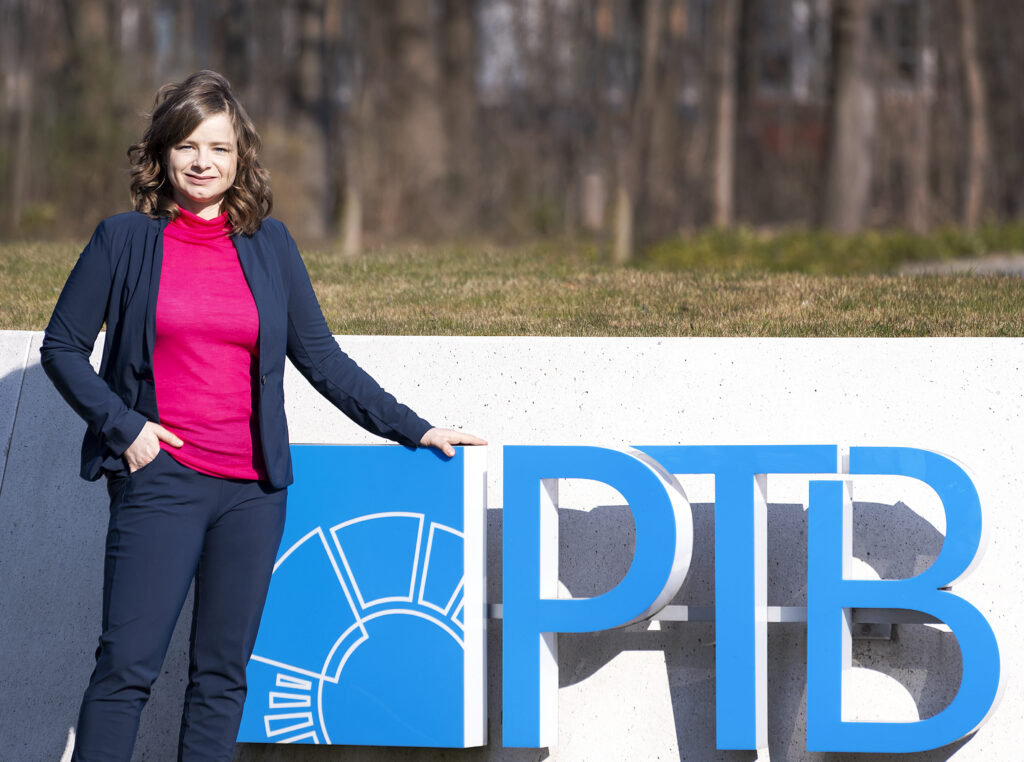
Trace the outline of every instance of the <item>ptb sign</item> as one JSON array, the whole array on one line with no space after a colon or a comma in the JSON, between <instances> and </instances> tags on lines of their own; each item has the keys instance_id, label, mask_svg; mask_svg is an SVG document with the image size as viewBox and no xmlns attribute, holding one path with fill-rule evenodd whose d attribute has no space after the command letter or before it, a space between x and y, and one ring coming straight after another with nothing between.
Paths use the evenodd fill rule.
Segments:
<instances>
[{"instance_id":1,"label":"ptb sign","mask_svg":"<svg viewBox=\"0 0 1024 762\"><path fill-rule=\"evenodd\" d=\"M982 543L982 516L977 491L964 469L947 457L920 449L853 447L842 470L837 446L652 446L630 453L587 447L508 447L504 448L503 739L509 746L548 746L555 742L556 633L609 629L652 617L673 598L685 577L692 549L692 522L688 504L673 475L713 473L715 480L716 711L718 749L753 749L767 747L767 619L765 474L822 474L810 482L808 556L807 749L812 751L907 752L936 748L957 740L979 727L994 706L1000 685L999 652L993 629L977 609L947 589L976 563ZM862 607L921 611L949 625L959 641L963 673L959 691L949 707L931 718L911 723L847 722L842 720L842 675L850 664L850 609ZM903 476L921 480L939 495L946 517L946 540L937 559L926 571L910 579L869 581L849 579L852 556L851 504L839 471L846 473ZM561 478L594 479L611 485L626 498L634 517L636 540L633 564L620 584L600 597L576 600L556 599L557 550L552 482Z\"/></svg>"},{"instance_id":2,"label":"ptb sign","mask_svg":"<svg viewBox=\"0 0 1024 762\"><path fill-rule=\"evenodd\" d=\"M592 447L506 446L503 450L503 745L540 748L555 745L557 734L557 634L611 629L653 617L673 599L687 575L693 547L693 517L676 475L711 474L715 484L714 511L717 743L719 749L754 749L767 747L767 474L808 474L807 749L812 751L909 752L941 747L973 732L993 710L1001 685L999 651L993 630L979 610L949 589L978 562L984 537L978 492L964 469L948 457L921 449L854 447L841 459L836 445L652 446L623 451ZM250 694L239 740L390 745L467 746L485 744L483 552L484 459L480 450L461 450L452 464L425 453L390 447L299 447L294 448L298 489L291 496L286 534L250 672ZM948 625L959 642L963 668L959 691L943 712L916 722L844 722L841 683L851 661L851 610L864 608L920 611ZM946 517L946 539L933 565L915 577L896 580L852 580L851 500L846 481L857 475L901 476L921 481L937 493ZM622 581L604 594L584 599L558 598L557 482L562 478L603 481L624 496L635 521L633 562ZM316 584L327 584L327 594L311 593Z\"/></svg>"}]
</instances>

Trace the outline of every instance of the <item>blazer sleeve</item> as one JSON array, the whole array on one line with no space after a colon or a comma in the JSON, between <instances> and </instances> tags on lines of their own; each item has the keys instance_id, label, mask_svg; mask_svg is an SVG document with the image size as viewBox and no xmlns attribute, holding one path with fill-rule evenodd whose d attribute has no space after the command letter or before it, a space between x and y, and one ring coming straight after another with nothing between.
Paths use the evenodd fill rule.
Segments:
<instances>
[{"instance_id":1,"label":"blazer sleeve","mask_svg":"<svg viewBox=\"0 0 1024 762\"><path fill-rule=\"evenodd\" d=\"M329 329L313 290L307 271L292 237L285 230L289 286L287 355L296 367L320 393L355 422L372 433L412 447L418 446L423 435L432 425L385 390L353 360L340 349Z\"/></svg>"},{"instance_id":2,"label":"blazer sleeve","mask_svg":"<svg viewBox=\"0 0 1024 762\"><path fill-rule=\"evenodd\" d=\"M94 370L89 360L97 336L106 316L111 289L112 276L109 226L104 222L98 226L92 238L81 254L65 284L45 332L40 351L43 369L63 397L115 456L120 456L134 441L144 426L146 418L128 406Z\"/></svg>"}]
</instances>

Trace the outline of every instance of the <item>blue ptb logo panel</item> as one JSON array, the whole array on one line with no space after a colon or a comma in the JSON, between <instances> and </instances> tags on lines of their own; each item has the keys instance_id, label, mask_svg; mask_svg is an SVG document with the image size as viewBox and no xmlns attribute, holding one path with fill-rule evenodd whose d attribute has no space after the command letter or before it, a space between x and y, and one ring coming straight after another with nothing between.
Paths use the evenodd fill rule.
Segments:
<instances>
[{"instance_id":1,"label":"blue ptb logo panel","mask_svg":"<svg viewBox=\"0 0 1024 762\"><path fill-rule=\"evenodd\" d=\"M428 451L412 451L392 446L333 446L293 445L295 483L290 489L287 521L254 652L247 671L249 689L238 740L249 742L460 747L484 743L482 716L484 673L483 452L468 457L463 449L451 461Z\"/></svg>"}]
</instances>

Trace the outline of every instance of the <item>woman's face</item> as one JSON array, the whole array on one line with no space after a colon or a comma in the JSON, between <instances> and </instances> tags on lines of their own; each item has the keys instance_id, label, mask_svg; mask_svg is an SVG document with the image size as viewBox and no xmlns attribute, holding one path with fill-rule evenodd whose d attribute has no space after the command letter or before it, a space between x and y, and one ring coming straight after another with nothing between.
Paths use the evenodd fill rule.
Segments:
<instances>
[{"instance_id":1,"label":"woman's face","mask_svg":"<svg viewBox=\"0 0 1024 762\"><path fill-rule=\"evenodd\" d=\"M173 188L173 200L181 207L205 219L212 219L220 214L222 201L226 192L233 185L237 169L237 141L232 121L228 113L219 113L207 117L192 133L179 143L171 146L167 151L166 166L167 175Z\"/></svg>"}]
</instances>

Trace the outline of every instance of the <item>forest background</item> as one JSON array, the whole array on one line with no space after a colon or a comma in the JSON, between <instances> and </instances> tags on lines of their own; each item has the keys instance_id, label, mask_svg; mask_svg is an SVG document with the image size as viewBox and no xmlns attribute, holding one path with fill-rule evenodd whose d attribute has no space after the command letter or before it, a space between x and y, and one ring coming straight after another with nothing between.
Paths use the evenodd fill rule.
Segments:
<instances>
[{"instance_id":1,"label":"forest background","mask_svg":"<svg viewBox=\"0 0 1024 762\"><path fill-rule=\"evenodd\" d=\"M205 66L229 77L265 138L264 161L272 173L277 212L301 238L339 241L350 252L367 241L442 240L471 234L508 238L601 233L627 247L710 226L818 226L844 233L885 226L924 231L947 225L1017 220L1024 214L1024 48L1017 38L1024 25L1024 3L1005 0L133 0L0 0L0 130L0 205L3 236L86 235L98 219L126 208L126 147L140 136L155 88Z\"/></svg>"},{"instance_id":2,"label":"forest background","mask_svg":"<svg viewBox=\"0 0 1024 762\"><path fill-rule=\"evenodd\" d=\"M0 321L6 327L41 327L76 251L100 218L128 209L126 148L142 134L156 88L201 68L214 68L229 77L264 137L263 161L273 176L275 211L304 245L320 298L342 278L358 285L337 299L346 306L369 294L371 315L395 306L394 292L381 288L382 272L413 300L426 287L448 289L450 314L472 314L495 301L491 322L442 324L407 315L387 325L325 310L335 331L350 317L366 331L558 332L577 321L584 332L687 333L1020 333L1024 327L1024 287L1019 279L968 286L940 280L913 291L917 317L906 327L907 283L752 281L745 289L763 292L747 317L729 327L729 294L745 290L723 280L665 280L663 302L636 292L652 270L685 273L703 269L892 274L905 261L1024 250L1024 48L1016 39L1024 24L1024 3L1008 0L50 0L0 0L0 281ZM835 322L848 287L860 306L893 301L880 322ZM616 280L618 297L597 305L591 276ZM592 325L561 308L572 296L598 314ZM808 287L831 306L829 315L806 311ZM597 266L627 264L646 269L623 280ZM767 317L776 304L795 304L781 324ZM614 311L633 315L626 329L614 326ZM710 299L702 319L694 319L693 304ZM967 302L985 313L961 320ZM551 304L530 302L547 289ZM64 241L59 249L28 241Z\"/></svg>"}]
</instances>

